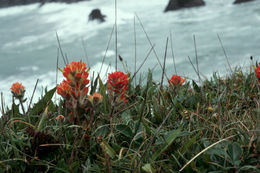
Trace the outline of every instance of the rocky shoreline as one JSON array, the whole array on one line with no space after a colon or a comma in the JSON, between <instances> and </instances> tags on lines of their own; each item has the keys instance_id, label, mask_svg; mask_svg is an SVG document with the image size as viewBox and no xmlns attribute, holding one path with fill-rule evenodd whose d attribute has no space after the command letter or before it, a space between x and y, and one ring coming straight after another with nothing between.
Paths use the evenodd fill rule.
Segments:
<instances>
[{"instance_id":1,"label":"rocky shoreline","mask_svg":"<svg viewBox=\"0 0 260 173\"><path fill-rule=\"evenodd\" d=\"M203 1L205 0L169 0L169 2L164 11L164 12L173 11L185 8L189 8L196 7L204 6L207 4ZM234 4L238 4L248 2L253 1L255 0L236 0L232 3Z\"/></svg>"},{"instance_id":2,"label":"rocky shoreline","mask_svg":"<svg viewBox=\"0 0 260 173\"><path fill-rule=\"evenodd\" d=\"M237 0L232 4L237 4L247 2L254 1L252 0Z\"/></svg>"},{"instance_id":3,"label":"rocky shoreline","mask_svg":"<svg viewBox=\"0 0 260 173\"><path fill-rule=\"evenodd\" d=\"M40 3L41 6L45 4L45 3L54 2L71 3L73 3L81 1L90 1L88 0L1 0L0 3L0 8L13 7L11 6L27 5L36 3Z\"/></svg>"},{"instance_id":4,"label":"rocky shoreline","mask_svg":"<svg viewBox=\"0 0 260 173\"><path fill-rule=\"evenodd\" d=\"M0 8L13 7L11 6L27 5L36 3L40 3L40 6L44 5L45 3L54 2L69 3L73 3L83 1L91 1L89 0L0 0ZM184 8L189 8L194 7L205 6L205 2L202 0L169 0L169 2L164 11L164 12L181 9ZM255 1L253 0L234 0L233 4L237 4L251 1Z\"/></svg>"},{"instance_id":5,"label":"rocky shoreline","mask_svg":"<svg viewBox=\"0 0 260 173\"><path fill-rule=\"evenodd\" d=\"M205 6L205 2L202 0L170 0L167 6L164 11L164 12L176 10L184 8L189 8L194 7Z\"/></svg>"}]
</instances>

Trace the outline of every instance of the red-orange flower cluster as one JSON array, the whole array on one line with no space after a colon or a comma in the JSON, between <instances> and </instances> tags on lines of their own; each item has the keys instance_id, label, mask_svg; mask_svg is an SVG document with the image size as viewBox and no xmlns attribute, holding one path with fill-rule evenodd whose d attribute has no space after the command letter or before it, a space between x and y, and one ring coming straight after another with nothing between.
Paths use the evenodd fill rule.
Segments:
<instances>
[{"instance_id":1,"label":"red-orange flower cluster","mask_svg":"<svg viewBox=\"0 0 260 173\"><path fill-rule=\"evenodd\" d=\"M260 83L260 67L259 65L256 69L255 67L255 73L259 83Z\"/></svg>"},{"instance_id":2,"label":"red-orange flower cluster","mask_svg":"<svg viewBox=\"0 0 260 173\"><path fill-rule=\"evenodd\" d=\"M67 81L73 85L78 89L80 89L86 86L89 82L89 80L87 79L89 75L88 71L90 70L86 68L86 64L84 62L80 61L78 62L72 61L71 63L66 65L66 66L63 70L63 75L67 80Z\"/></svg>"},{"instance_id":3,"label":"red-orange flower cluster","mask_svg":"<svg viewBox=\"0 0 260 173\"><path fill-rule=\"evenodd\" d=\"M182 85L185 81L185 79L177 75L173 75L169 81L168 80L169 86L182 86Z\"/></svg>"},{"instance_id":4,"label":"red-orange flower cluster","mask_svg":"<svg viewBox=\"0 0 260 173\"><path fill-rule=\"evenodd\" d=\"M64 118L64 116L63 115L59 115L54 119L59 120L63 120Z\"/></svg>"},{"instance_id":5,"label":"red-orange flower cluster","mask_svg":"<svg viewBox=\"0 0 260 173\"><path fill-rule=\"evenodd\" d=\"M61 84L57 86L57 93L63 97L66 98L70 97L72 93L72 89L67 80L63 80L62 83L59 83Z\"/></svg>"},{"instance_id":6,"label":"red-orange flower cluster","mask_svg":"<svg viewBox=\"0 0 260 173\"><path fill-rule=\"evenodd\" d=\"M24 86L20 83L16 82L17 83L13 83L11 87L11 92L13 93L14 97L18 98L22 98L24 95L25 90Z\"/></svg>"},{"instance_id":7,"label":"red-orange flower cluster","mask_svg":"<svg viewBox=\"0 0 260 173\"><path fill-rule=\"evenodd\" d=\"M57 86L57 93L62 96L65 100L69 101L73 107L77 107L78 106L74 104L80 103L81 104L85 104L85 100L89 90L87 85L89 84L88 75L89 77L89 68L87 69L85 63L81 61L77 62L73 61L71 63L66 65L62 71L63 75L66 79L61 84Z\"/></svg>"},{"instance_id":8,"label":"red-orange flower cluster","mask_svg":"<svg viewBox=\"0 0 260 173\"><path fill-rule=\"evenodd\" d=\"M120 96L120 100L121 98L124 102L128 102L127 101L125 97L126 91L128 88L128 77L125 73L118 71L117 71L108 75L108 86L107 86L109 91L112 92L117 95L118 93Z\"/></svg>"},{"instance_id":9,"label":"red-orange flower cluster","mask_svg":"<svg viewBox=\"0 0 260 173\"><path fill-rule=\"evenodd\" d=\"M103 100L103 96L102 95L98 93L94 93L94 94L89 96L90 103L91 102L94 104L98 104L102 102Z\"/></svg>"}]
</instances>

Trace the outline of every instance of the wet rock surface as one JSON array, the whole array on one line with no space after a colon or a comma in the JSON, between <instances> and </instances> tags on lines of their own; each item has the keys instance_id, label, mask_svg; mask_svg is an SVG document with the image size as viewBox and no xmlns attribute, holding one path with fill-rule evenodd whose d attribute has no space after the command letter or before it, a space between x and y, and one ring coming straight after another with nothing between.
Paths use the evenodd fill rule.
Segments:
<instances>
[{"instance_id":1,"label":"wet rock surface","mask_svg":"<svg viewBox=\"0 0 260 173\"><path fill-rule=\"evenodd\" d=\"M205 4L206 3L202 0L170 0L167 6L164 11L164 12L176 10L184 8L189 8L193 7L204 6Z\"/></svg>"},{"instance_id":2,"label":"wet rock surface","mask_svg":"<svg viewBox=\"0 0 260 173\"><path fill-rule=\"evenodd\" d=\"M100 22L104 22L105 21L105 17L107 17L101 13L100 9L93 9L89 15L89 21L91 21L96 20Z\"/></svg>"},{"instance_id":3,"label":"wet rock surface","mask_svg":"<svg viewBox=\"0 0 260 173\"><path fill-rule=\"evenodd\" d=\"M243 3L252 1L254 0L237 0L232 4L236 4Z\"/></svg>"}]
</instances>

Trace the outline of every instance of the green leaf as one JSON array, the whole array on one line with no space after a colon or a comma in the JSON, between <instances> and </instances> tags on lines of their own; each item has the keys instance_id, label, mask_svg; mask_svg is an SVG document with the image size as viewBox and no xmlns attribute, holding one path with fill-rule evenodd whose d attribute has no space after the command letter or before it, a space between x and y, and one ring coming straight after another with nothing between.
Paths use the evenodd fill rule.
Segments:
<instances>
[{"instance_id":1,"label":"green leaf","mask_svg":"<svg viewBox=\"0 0 260 173\"><path fill-rule=\"evenodd\" d=\"M227 153L228 153L235 166L239 166L241 162L240 157L241 159L242 153L243 152L241 147L240 146L237 142L232 143L234 144L229 144L228 147Z\"/></svg>"},{"instance_id":2,"label":"green leaf","mask_svg":"<svg viewBox=\"0 0 260 173\"><path fill-rule=\"evenodd\" d=\"M153 167L152 168L151 164L145 164L142 168L145 172L150 173L154 173L155 171Z\"/></svg>"},{"instance_id":3,"label":"green leaf","mask_svg":"<svg viewBox=\"0 0 260 173\"><path fill-rule=\"evenodd\" d=\"M108 100L106 92L106 88L101 79L99 75L98 80L99 78L99 91L100 93L103 97L103 103L105 104L101 104L104 106L104 111L107 112L108 111L107 108L108 110L107 101Z\"/></svg>"},{"instance_id":4,"label":"green leaf","mask_svg":"<svg viewBox=\"0 0 260 173\"><path fill-rule=\"evenodd\" d=\"M106 88L103 83L99 75L98 77L99 83L99 87L101 94L105 94Z\"/></svg>"},{"instance_id":5,"label":"green leaf","mask_svg":"<svg viewBox=\"0 0 260 173\"><path fill-rule=\"evenodd\" d=\"M69 167L67 163L65 161L63 157L62 159L58 160L58 162L56 166L52 168L55 170L52 172L56 173L59 173L64 172L69 173Z\"/></svg>"},{"instance_id":6,"label":"green leaf","mask_svg":"<svg viewBox=\"0 0 260 173\"><path fill-rule=\"evenodd\" d=\"M52 89L45 94L38 103L36 103L30 112L33 115L38 115L42 113L44 111L48 104L52 103L51 99L52 99L53 96L56 91L56 87Z\"/></svg>"},{"instance_id":7,"label":"green leaf","mask_svg":"<svg viewBox=\"0 0 260 173\"><path fill-rule=\"evenodd\" d=\"M249 165L248 165L241 167L238 171L238 173L241 172L245 172L246 171L248 172L251 171L249 172L253 171L251 172L255 171L255 173L260 173L260 170L255 166Z\"/></svg>"},{"instance_id":8,"label":"green leaf","mask_svg":"<svg viewBox=\"0 0 260 173\"><path fill-rule=\"evenodd\" d=\"M200 88L199 87L193 79L192 81L193 89L198 93L200 93Z\"/></svg>"},{"instance_id":9,"label":"green leaf","mask_svg":"<svg viewBox=\"0 0 260 173\"><path fill-rule=\"evenodd\" d=\"M174 130L170 132L169 131L169 135L164 144L153 154L152 159L154 161L170 146L178 136L181 132L181 130L179 129L175 130Z\"/></svg>"},{"instance_id":10,"label":"green leaf","mask_svg":"<svg viewBox=\"0 0 260 173\"><path fill-rule=\"evenodd\" d=\"M147 80L147 84L148 88L152 87L153 85L153 84L152 80L153 76L152 72L149 68Z\"/></svg>"},{"instance_id":11,"label":"green leaf","mask_svg":"<svg viewBox=\"0 0 260 173\"><path fill-rule=\"evenodd\" d=\"M90 94L94 94L94 93L96 90L99 78L99 75L98 75L95 80L93 86L91 83L91 89Z\"/></svg>"},{"instance_id":12,"label":"green leaf","mask_svg":"<svg viewBox=\"0 0 260 173\"><path fill-rule=\"evenodd\" d=\"M187 142L186 142L184 146L183 144L183 146L180 150L182 154L185 154L188 149L195 143L197 139L201 134L201 132L198 133L191 139Z\"/></svg>"},{"instance_id":13,"label":"green leaf","mask_svg":"<svg viewBox=\"0 0 260 173\"><path fill-rule=\"evenodd\" d=\"M102 141L101 144L101 146L104 146L105 151L112 159L116 156L116 152L114 150L106 141Z\"/></svg>"},{"instance_id":14,"label":"green leaf","mask_svg":"<svg viewBox=\"0 0 260 173\"><path fill-rule=\"evenodd\" d=\"M99 126L96 130L95 135L98 136L103 136L103 137L107 135L109 135L107 134L111 131L110 130L107 126L103 125L101 126Z\"/></svg>"},{"instance_id":15,"label":"green leaf","mask_svg":"<svg viewBox=\"0 0 260 173\"><path fill-rule=\"evenodd\" d=\"M19 104L17 105L14 103L13 102L12 108L10 112L13 118L18 117L22 116L21 115L19 111Z\"/></svg>"},{"instance_id":16,"label":"green leaf","mask_svg":"<svg viewBox=\"0 0 260 173\"><path fill-rule=\"evenodd\" d=\"M121 124L122 125L116 125L116 130L117 130L121 133L127 137L132 138L133 134L131 128L130 130L129 126Z\"/></svg>"},{"instance_id":17,"label":"green leaf","mask_svg":"<svg viewBox=\"0 0 260 173\"><path fill-rule=\"evenodd\" d=\"M44 126L47 119L48 112L48 108L47 106L44 112L41 116L41 118L37 127L37 130L40 131L42 130Z\"/></svg>"},{"instance_id":18,"label":"green leaf","mask_svg":"<svg viewBox=\"0 0 260 173\"><path fill-rule=\"evenodd\" d=\"M151 129L149 125L148 126L144 119L142 119L142 123L145 129L146 134L149 136L151 135Z\"/></svg>"}]
</instances>

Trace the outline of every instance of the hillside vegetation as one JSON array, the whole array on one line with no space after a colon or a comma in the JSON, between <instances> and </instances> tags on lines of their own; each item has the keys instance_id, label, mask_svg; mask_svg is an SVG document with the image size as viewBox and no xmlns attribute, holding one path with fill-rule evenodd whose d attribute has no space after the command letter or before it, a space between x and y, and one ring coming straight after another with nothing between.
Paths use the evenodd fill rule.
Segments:
<instances>
[{"instance_id":1,"label":"hillside vegetation","mask_svg":"<svg viewBox=\"0 0 260 173\"><path fill-rule=\"evenodd\" d=\"M12 86L13 100L12 107L8 109L2 107L2 116L0 120L1 135L0 140L0 172L116 172L173 172L196 172L200 173L207 172L225 172L232 173L245 172L260 173L260 140L259 136L260 118L260 97L258 77L258 73L253 72L245 73L238 68L224 78L215 74L208 80L201 81L199 85L195 80L187 80L175 74L169 80L168 84L153 80L153 72L148 70L146 78L135 85L135 75L118 72L108 74L108 83L103 83L99 77L89 79L88 74L89 70L83 62L74 62L59 70L63 73L64 81L56 87L46 92L37 104L29 105L28 111L23 105L28 103L24 97L25 87L18 83ZM56 88L62 99L58 100L53 99L56 92Z\"/></svg>"}]
</instances>

